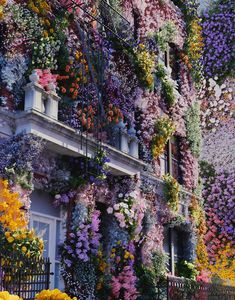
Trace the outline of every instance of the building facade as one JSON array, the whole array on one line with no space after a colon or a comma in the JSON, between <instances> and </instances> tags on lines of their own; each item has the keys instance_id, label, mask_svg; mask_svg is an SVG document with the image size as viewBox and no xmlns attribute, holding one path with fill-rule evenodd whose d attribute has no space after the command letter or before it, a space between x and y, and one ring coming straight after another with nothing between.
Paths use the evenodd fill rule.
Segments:
<instances>
[{"instance_id":1,"label":"building facade","mask_svg":"<svg viewBox=\"0 0 235 300\"><path fill-rule=\"evenodd\" d=\"M44 240L44 256L50 257L53 276L50 287L64 288L72 295L81 295L81 299L135 299L143 292L144 273L153 269L156 280L165 275L186 276L184 270L191 270L189 277L194 278L202 274L205 247L204 242L204 216L199 186L198 162L201 142L200 121L200 105L196 96L202 44L197 6L179 1L98 1L57 1L35 0L31 1L9 1L1 6L1 19L0 23L2 36L0 47L1 79L0 116L0 175L9 182L11 189L19 193L29 224ZM151 295L147 299L154 299L154 290Z\"/></svg>"}]
</instances>

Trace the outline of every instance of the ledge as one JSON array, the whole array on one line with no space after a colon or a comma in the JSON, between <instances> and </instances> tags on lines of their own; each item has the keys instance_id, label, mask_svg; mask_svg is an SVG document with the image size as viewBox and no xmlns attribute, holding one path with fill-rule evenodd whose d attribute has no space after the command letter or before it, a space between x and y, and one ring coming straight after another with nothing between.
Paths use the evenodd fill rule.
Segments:
<instances>
[{"instance_id":1,"label":"ledge","mask_svg":"<svg viewBox=\"0 0 235 300\"><path fill-rule=\"evenodd\" d=\"M12 112L0 109L0 136L11 136L13 133L18 134L23 132L34 134L44 139L47 143L46 147L52 151L62 155L79 156L83 156L94 157L98 147L97 140L78 131L46 115L35 110ZM107 149L110 160L109 166L111 174L116 175L130 175L140 174L142 178L146 178L156 186L158 195L161 199L163 196L163 180L148 171L148 164L113 147L105 143L100 144ZM192 193L181 187L180 205L187 206L190 200Z\"/></svg>"},{"instance_id":2,"label":"ledge","mask_svg":"<svg viewBox=\"0 0 235 300\"><path fill-rule=\"evenodd\" d=\"M13 132L17 134L24 132L34 134L44 139L47 143L47 148L55 152L63 155L78 156L84 156L93 157L97 150L98 145L95 139L74 129L35 110L30 110L28 111L22 111L13 113L6 111L0 111L0 121L3 120L9 128L5 132L0 128L0 133L10 136ZM123 152L105 143L101 143L101 146L105 147L108 151L110 160L109 164L111 173L115 175L133 175L142 172L143 168L147 167L147 164L142 161ZM7 124L14 124L10 126Z\"/></svg>"}]
</instances>

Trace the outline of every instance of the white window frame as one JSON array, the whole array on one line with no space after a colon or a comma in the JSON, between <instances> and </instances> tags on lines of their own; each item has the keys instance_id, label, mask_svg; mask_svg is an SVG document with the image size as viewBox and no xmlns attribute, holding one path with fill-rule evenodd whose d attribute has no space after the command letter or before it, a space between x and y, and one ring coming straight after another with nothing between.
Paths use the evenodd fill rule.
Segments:
<instances>
[{"instance_id":1,"label":"white window frame","mask_svg":"<svg viewBox=\"0 0 235 300\"><path fill-rule=\"evenodd\" d=\"M62 263L57 259L56 258L56 231L57 221L61 222L60 223L60 232L59 241L63 241L65 237L65 232L63 229L63 220L62 215L60 210L60 216L62 217L57 217L50 215L45 214L34 211L30 211L30 218L29 227L33 229L33 220L37 221L37 217L38 219L39 223L41 218L42 223L44 218L45 222L51 225L50 228L49 237L54 237L54 245L52 245L51 248L49 243L49 257L51 264L51 266L50 271L54 273L55 273L55 267L56 263ZM53 289L55 286L55 278L53 274L50 278L50 289ZM59 286L58 288L62 289L64 288L64 284L62 279L61 276L59 282Z\"/></svg>"}]
</instances>

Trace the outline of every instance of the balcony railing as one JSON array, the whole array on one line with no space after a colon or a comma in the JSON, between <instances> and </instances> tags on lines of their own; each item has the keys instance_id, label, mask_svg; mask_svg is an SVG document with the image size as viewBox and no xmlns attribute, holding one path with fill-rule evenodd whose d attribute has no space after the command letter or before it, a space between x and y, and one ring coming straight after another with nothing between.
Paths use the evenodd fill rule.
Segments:
<instances>
[{"instance_id":1,"label":"balcony railing","mask_svg":"<svg viewBox=\"0 0 235 300\"><path fill-rule=\"evenodd\" d=\"M10 257L5 256L0 258L0 290L7 291L12 294L18 295L25 300L34 300L37 293L44 289L49 289L50 281L50 275L53 273L50 273L50 260L47 258L37 258L15 257L14 255Z\"/></svg>"},{"instance_id":2,"label":"balcony railing","mask_svg":"<svg viewBox=\"0 0 235 300\"><path fill-rule=\"evenodd\" d=\"M235 287L223 285L207 283L199 282L194 281L189 279L170 276L168 278L159 282L158 289L158 298L154 300L235 300Z\"/></svg>"}]
</instances>

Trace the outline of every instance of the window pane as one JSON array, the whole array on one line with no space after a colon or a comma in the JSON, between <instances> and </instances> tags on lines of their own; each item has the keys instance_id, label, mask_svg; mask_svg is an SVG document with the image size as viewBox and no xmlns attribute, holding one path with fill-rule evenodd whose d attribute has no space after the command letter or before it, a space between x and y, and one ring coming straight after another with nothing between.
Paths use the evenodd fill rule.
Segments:
<instances>
[{"instance_id":1,"label":"window pane","mask_svg":"<svg viewBox=\"0 0 235 300\"><path fill-rule=\"evenodd\" d=\"M55 262L57 263L55 263L55 267L54 282L54 288L60 288L60 263Z\"/></svg>"},{"instance_id":2,"label":"window pane","mask_svg":"<svg viewBox=\"0 0 235 300\"><path fill-rule=\"evenodd\" d=\"M44 243L44 249L43 256L45 257L49 257L49 235L50 225L46 223L38 221L33 221L33 227L38 236L39 236L43 239Z\"/></svg>"},{"instance_id":3,"label":"window pane","mask_svg":"<svg viewBox=\"0 0 235 300\"><path fill-rule=\"evenodd\" d=\"M61 221L58 221L57 219L56 224L56 240L55 255L55 259L59 260L59 246L60 242L61 228Z\"/></svg>"}]
</instances>

